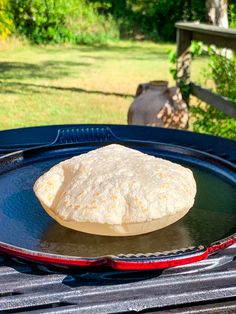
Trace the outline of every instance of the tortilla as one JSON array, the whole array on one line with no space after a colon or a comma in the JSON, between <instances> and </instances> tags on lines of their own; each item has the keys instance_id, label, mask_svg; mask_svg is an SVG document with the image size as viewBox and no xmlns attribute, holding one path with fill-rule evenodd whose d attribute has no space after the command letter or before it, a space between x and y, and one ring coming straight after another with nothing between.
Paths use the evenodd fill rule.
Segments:
<instances>
[{"instance_id":1,"label":"tortilla","mask_svg":"<svg viewBox=\"0 0 236 314\"><path fill-rule=\"evenodd\" d=\"M145 154L139 151L115 144L111 144L61 162L53 167L36 181L34 188L35 193L47 213L63 226L76 230L95 234L115 236L135 235L150 232L164 227L176 221L185 215L193 205L196 192L196 183L191 170L173 162Z\"/></svg>"}]
</instances>

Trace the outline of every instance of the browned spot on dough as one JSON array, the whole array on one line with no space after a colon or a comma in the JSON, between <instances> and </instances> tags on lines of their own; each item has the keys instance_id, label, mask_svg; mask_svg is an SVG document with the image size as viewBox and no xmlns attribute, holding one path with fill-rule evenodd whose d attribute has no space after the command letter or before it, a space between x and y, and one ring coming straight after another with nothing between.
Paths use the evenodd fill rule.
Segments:
<instances>
[{"instance_id":1,"label":"browned spot on dough","mask_svg":"<svg viewBox=\"0 0 236 314\"><path fill-rule=\"evenodd\" d=\"M81 198L79 197L83 196L84 192L83 191L81 192L77 195L77 198Z\"/></svg>"},{"instance_id":2,"label":"browned spot on dough","mask_svg":"<svg viewBox=\"0 0 236 314\"><path fill-rule=\"evenodd\" d=\"M65 200L64 203L64 205L69 206L67 205L71 205L69 201L67 200Z\"/></svg>"},{"instance_id":3,"label":"browned spot on dough","mask_svg":"<svg viewBox=\"0 0 236 314\"><path fill-rule=\"evenodd\" d=\"M92 209L93 208L97 208L97 203L95 202L90 203L88 206L87 204L87 208Z\"/></svg>"},{"instance_id":4,"label":"browned spot on dough","mask_svg":"<svg viewBox=\"0 0 236 314\"><path fill-rule=\"evenodd\" d=\"M143 204L136 196L133 200L137 207L138 207L143 211L149 210L145 207L144 206Z\"/></svg>"}]
</instances>

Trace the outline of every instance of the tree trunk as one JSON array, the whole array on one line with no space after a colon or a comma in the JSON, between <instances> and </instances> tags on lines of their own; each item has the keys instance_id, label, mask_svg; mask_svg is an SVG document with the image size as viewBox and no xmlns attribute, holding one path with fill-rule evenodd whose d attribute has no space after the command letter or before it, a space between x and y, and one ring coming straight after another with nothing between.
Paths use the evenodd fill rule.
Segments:
<instances>
[{"instance_id":1,"label":"tree trunk","mask_svg":"<svg viewBox=\"0 0 236 314\"><path fill-rule=\"evenodd\" d=\"M206 0L207 20L209 24L215 25L221 27L228 28L228 0ZM215 52L228 58L231 59L233 55L233 52L229 49L223 48L225 49L221 50L215 49Z\"/></svg>"},{"instance_id":2,"label":"tree trunk","mask_svg":"<svg viewBox=\"0 0 236 314\"><path fill-rule=\"evenodd\" d=\"M227 15L228 1L226 0L206 0L207 17L207 21L211 24L222 27L227 28L228 28L228 13Z\"/></svg>"}]
</instances>

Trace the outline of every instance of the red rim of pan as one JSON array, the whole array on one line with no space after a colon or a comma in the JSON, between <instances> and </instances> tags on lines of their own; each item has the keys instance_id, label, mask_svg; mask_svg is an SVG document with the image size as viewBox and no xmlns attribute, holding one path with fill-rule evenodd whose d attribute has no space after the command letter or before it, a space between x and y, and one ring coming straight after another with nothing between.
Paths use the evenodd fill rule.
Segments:
<instances>
[{"instance_id":1,"label":"red rim of pan","mask_svg":"<svg viewBox=\"0 0 236 314\"><path fill-rule=\"evenodd\" d=\"M185 248L176 252L154 253L146 255L145 254L127 255L88 258L76 257L63 257L60 255L41 253L34 251L19 248L15 246L3 243L0 243L0 251L15 257L22 258L22 259L43 264L48 264L56 266L71 267L84 267L105 266L109 266L114 269L123 270L143 270L162 269L177 266L193 263L205 259L210 255L224 249L233 244L236 243L236 234L214 243L207 247L200 246L198 247Z\"/></svg>"}]
</instances>

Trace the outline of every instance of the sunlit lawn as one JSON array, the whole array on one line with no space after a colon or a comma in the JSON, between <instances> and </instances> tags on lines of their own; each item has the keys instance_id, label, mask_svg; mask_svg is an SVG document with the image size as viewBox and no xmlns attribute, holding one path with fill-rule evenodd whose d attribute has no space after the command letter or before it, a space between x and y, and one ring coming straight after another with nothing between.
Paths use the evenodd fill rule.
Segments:
<instances>
[{"instance_id":1,"label":"sunlit lawn","mask_svg":"<svg viewBox=\"0 0 236 314\"><path fill-rule=\"evenodd\" d=\"M127 124L127 108L131 103L138 84L152 80L169 80L170 84L174 84L169 72L168 50L175 49L175 44L166 44L119 42L100 47L80 46L51 46L39 47L27 45L0 50L0 129L6 129L27 126L38 125L72 123L104 123ZM201 66L205 60L198 60L192 67L193 78L198 79Z\"/></svg>"}]
</instances>

